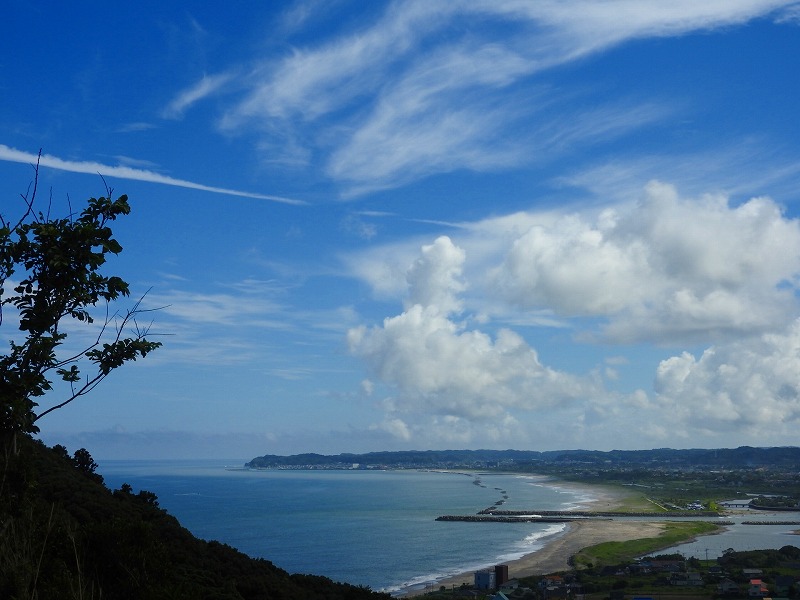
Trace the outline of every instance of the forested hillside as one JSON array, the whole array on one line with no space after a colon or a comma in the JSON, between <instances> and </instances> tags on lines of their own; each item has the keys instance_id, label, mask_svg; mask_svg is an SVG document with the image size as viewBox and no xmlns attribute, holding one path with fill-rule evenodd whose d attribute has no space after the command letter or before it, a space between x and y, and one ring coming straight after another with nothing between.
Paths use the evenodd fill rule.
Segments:
<instances>
[{"instance_id":1,"label":"forested hillside","mask_svg":"<svg viewBox=\"0 0 800 600\"><path fill-rule=\"evenodd\" d=\"M303 598L307 600L389 598L366 588L336 583L326 578L312 575L291 575L266 560L251 558L224 544L197 539L173 517L159 507L155 494L125 486L112 492L103 485L88 452L78 451L71 459L64 448L51 449L23 435L17 455L7 454L2 457L0 485L0 599L30 598L62 600L70 598L179 599L214 599L247 600Z\"/></svg>"}]
</instances>

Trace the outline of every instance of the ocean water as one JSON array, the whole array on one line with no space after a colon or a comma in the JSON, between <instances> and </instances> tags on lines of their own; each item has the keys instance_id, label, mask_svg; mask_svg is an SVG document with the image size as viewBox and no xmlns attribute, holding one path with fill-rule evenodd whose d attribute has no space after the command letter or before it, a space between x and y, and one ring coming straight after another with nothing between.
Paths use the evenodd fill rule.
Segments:
<instances>
[{"instance_id":1,"label":"ocean water","mask_svg":"<svg viewBox=\"0 0 800 600\"><path fill-rule=\"evenodd\" d=\"M430 587L445 577L509 561L541 548L546 541L564 531L564 524L471 523L434 521L439 514L473 514L500 501L506 509L570 510L590 500L591 494L550 484L543 478L534 476L406 471L346 471L228 470L225 462L103 461L98 469L109 487L116 489L123 483L158 494L159 503L197 536L226 543L254 557L261 557L290 572L319 574L341 581L396 593L410 587Z\"/></svg>"}]
</instances>

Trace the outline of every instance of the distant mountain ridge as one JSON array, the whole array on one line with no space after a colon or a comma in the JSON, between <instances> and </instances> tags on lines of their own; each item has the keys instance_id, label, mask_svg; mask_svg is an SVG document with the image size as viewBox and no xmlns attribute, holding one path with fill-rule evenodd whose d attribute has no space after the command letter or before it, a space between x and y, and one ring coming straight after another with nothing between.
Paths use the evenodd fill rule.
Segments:
<instances>
[{"instance_id":1,"label":"distant mountain ridge","mask_svg":"<svg viewBox=\"0 0 800 600\"><path fill-rule=\"evenodd\" d=\"M533 451L519 450L438 450L416 451L382 451L359 454L347 453L332 455L309 453L285 456L277 455L266 455L254 458L244 465L249 468L351 468L355 465L359 468L441 468L476 467L485 468L551 466L576 464L623 467L653 467L664 466L689 468L704 467L797 467L800 463L800 447L758 447L743 446L733 449L671 449L594 451L588 450Z\"/></svg>"}]
</instances>

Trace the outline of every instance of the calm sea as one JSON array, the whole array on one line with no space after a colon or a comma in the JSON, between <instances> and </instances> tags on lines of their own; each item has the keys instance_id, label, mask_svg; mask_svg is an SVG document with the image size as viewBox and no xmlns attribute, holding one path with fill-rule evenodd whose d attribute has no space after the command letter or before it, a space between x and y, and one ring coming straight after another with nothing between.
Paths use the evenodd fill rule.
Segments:
<instances>
[{"instance_id":1,"label":"calm sea","mask_svg":"<svg viewBox=\"0 0 800 600\"><path fill-rule=\"evenodd\" d=\"M99 469L109 487L118 488L123 482L158 494L159 503L199 538L222 541L252 556L265 558L287 571L322 575L341 581L393 592L413 586L428 587L445 577L511 560L541 548L547 539L564 531L563 524L523 524L436 522L435 517L446 514L473 514L500 501L503 508L567 510L588 501L592 496L546 484L546 479L530 476L403 471L329 471L227 470L224 462L103 461Z\"/></svg>"},{"instance_id":2,"label":"calm sea","mask_svg":"<svg viewBox=\"0 0 800 600\"><path fill-rule=\"evenodd\" d=\"M542 477L501 474L468 474L415 471L254 471L234 469L246 461L102 461L99 470L109 487L118 489L123 482L158 494L160 505L178 518L185 527L201 538L227 543L251 556L265 558L289 572L323 575L341 581L396 593L409 588L435 587L442 578L509 561L537 550L565 529L564 524L436 522L436 516L448 514L472 514L497 503L510 510L567 510L581 506L593 499L592 492L560 487ZM679 551L688 557L715 558L729 548L740 550L800 546L800 537L791 534L798 526L774 525L741 525L741 520L786 520L788 516L754 512L733 518L734 525L722 534L705 537L663 552Z\"/></svg>"}]
</instances>

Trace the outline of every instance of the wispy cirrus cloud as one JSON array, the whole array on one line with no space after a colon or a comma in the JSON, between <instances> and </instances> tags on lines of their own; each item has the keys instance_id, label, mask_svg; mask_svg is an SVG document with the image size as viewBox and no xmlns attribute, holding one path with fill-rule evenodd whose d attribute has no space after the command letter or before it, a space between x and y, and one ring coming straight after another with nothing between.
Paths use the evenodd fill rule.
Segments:
<instances>
[{"instance_id":1,"label":"wispy cirrus cloud","mask_svg":"<svg viewBox=\"0 0 800 600\"><path fill-rule=\"evenodd\" d=\"M294 205L306 205L305 201L278 196L261 194L212 186L166 176L153 171L125 166L112 166L92 161L76 161L66 160L47 154L38 155L0 144L0 161L34 164L38 163L42 167L77 173L96 174L123 179L149 182L159 184L198 190L213 193L265 200Z\"/></svg>"},{"instance_id":2,"label":"wispy cirrus cloud","mask_svg":"<svg viewBox=\"0 0 800 600\"><path fill-rule=\"evenodd\" d=\"M331 341L339 342L346 329L358 321L358 316L350 307L342 306L320 309L299 309L294 303L292 286L269 280L250 279L212 283L204 281L194 285L189 281L164 276L165 282L144 297L142 305L153 319L153 332L166 336L169 341L150 364L170 362L192 364L247 364L256 360L265 368L295 372L320 368L321 360L313 367L309 367L309 357L315 349ZM296 354L291 348L301 348Z\"/></svg>"},{"instance_id":3,"label":"wispy cirrus cloud","mask_svg":"<svg viewBox=\"0 0 800 600\"><path fill-rule=\"evenodd\" d=\"M649 181L668 173L671 181L685 193L700 195L711 190L722 192L733 197L745 197L751 194L768 192L772 197L791 198L800 181L800 164L793 156L792 150L758 139L739 139L736 144L715 146L688 152L655 154L617 155L586 166L570 174L557 177L553 182L557 186L565 185L583 189L599 198L634 201L640 196L641 189ZM702 163L703 169L697 168Z\"/></svg>"},{"instance_id":4,"label":"wispy cirrus cloud","mask_svg":"<svg viewBox=\"0 0 800 600\"><path fill-rule=\"evenodd\" d=\"M156 124L145 122L132 122L120 126L117 130L118 133L129 133L145 131L151 130L156 128Z\"/></svg>"},{"instance_id":5,"label":"wispy cirrus cloud","mask_svg":"<svg viewBox=\"0 0 800 600\"><path fill-rule=\"evenodd\" d=\"M298 153L298 143L321 151L327 175L344 185L346 197L393 187L430 175L463 168L480 171L504 169L535 160L560 142L593 144L658 121L670 112L644 101L641 106L595 108L589 112L573 108L574 118L565 118L562 110L556 116L541 109L561 100L552 91L532 89L541 73L635 39L672 36L736 25L758 17L790 15L793 0L716 0L700 3L681 0L669 4L631 0L526 3L511 1L456 1L443 4L415 1L391 4L372 24L336 35L316 47L297 47L284 59L259 65L243 83L246 95L226 111L220 123L225 130L244 130L255 126L262 134L262 148L278 153L290 142ZM477 21L494 23L490 29L469 26ZM542 149L540 133L553 144Z\"/></svg>"},{"instance_id":6,"label":"wispy cirrus cloud","mask_svg":"<svg viewBox=\"0 0 800 600\"><path fill-rule=\"evenodd\" d=\"M209 76L204 74L200 81L188 88L180 92L162 111L161 116L168 119L177 119L181 118L186 110L199 101L213 94L233 79L233 74L229 73L223 73L221 74Z\"/></svg>"}]
</instances>

